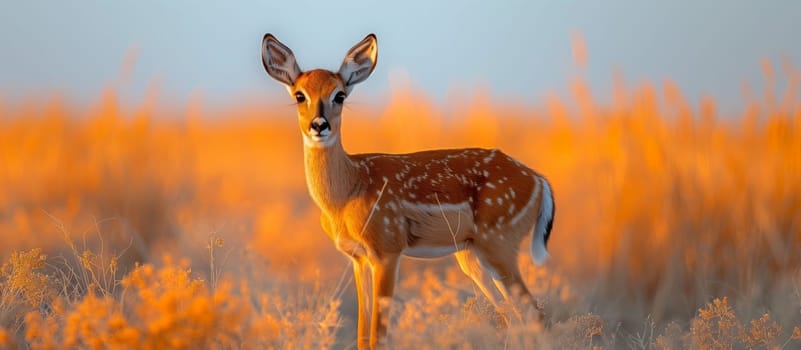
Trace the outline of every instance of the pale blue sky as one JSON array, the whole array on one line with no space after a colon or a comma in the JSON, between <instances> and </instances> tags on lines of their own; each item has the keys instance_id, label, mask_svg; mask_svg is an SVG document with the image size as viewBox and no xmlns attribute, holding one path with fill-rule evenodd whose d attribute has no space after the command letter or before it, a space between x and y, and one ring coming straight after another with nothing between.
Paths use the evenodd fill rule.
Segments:
<instances>
[{"instance_id":1,"label":"pale blue sky","mask_svg":"<svg viewBox=\"0 0 801 350\"><path fill-rule=\"evenodd\" d=\"M76 101L93 101L103 87L118 80L120 64L127 51L135 48L139 58L131 81L122 87L125 96L138 99L150 80L160 81L162 100L181 103L194 91L201 91L206 100L223 102L261 95L269 98L286 92L266 76L260 62L260 42L264 32L271 32L294 50L303 69L316 67L337 68L345 51L371 31L379 38L379 66L371 79L358 88L363 97L387 95L390 77L402 72L434 98L442 98L453 86L463 90L485 83L496 98L506 96L538 103L548 91L564 91L565 82L580 72L572 63L571 32L580 31L586 39L590 61L585 73L597 93L604 95L610 85L612 67L621 68L629 82L675 80L689 96L713 95L729 106L738 106L742 81L761 82L760 60L767 57L777 62L784 56L801 68L801 1L755 1L751 0L711 1L684 0L653 2L631 0L599 1L461 1L408 0L378 4L372 1L242 1L220 2L175 0L115 1L77 1L5 0L0 3L0 93L7 99L45 91L60 91Z\"/></svg>"}]
</instances>

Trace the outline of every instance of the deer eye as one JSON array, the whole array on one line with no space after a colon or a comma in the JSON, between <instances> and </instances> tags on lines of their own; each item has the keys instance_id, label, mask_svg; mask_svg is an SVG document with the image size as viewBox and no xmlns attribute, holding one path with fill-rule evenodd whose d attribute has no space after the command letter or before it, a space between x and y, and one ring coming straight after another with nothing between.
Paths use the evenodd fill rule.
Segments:
<instances>
[{"instance_id":1,"label":"deer eye","mask_svg":"<svg viewBox=\"0 0 801 350\"><path fill-rule=\"evenodd\" d=\"M301 92L297 92L296 91L295 96L297 103L303 103L306 99L305 95Z\"/></svg>"},{"instance_id":2,"label":"deer eye","mask_svg":"<svg viewBox=\"0 0 801 350\"><path fill-rule=\"evenodd\" d=\"M334 98L334 102L338 104L342 104L343 103L345 98L346 98L346 94L343 92L341 91L337 93Z\"/></svg>"}]
</instances>

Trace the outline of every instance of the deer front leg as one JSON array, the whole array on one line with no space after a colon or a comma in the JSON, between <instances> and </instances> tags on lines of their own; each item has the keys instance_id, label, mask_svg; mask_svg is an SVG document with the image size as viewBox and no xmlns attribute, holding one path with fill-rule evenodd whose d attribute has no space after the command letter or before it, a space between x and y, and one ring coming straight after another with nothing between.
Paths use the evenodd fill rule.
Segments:
<instances>
[{"instance_id":1,"label":"deer front leg","mask_svg":"<svg viewBox=\"0 0 801 350\"><path fill-rule=\"evenodd\" d=\"M354 283L356 288L358 305L357 324L357 345L360 350L368 348L369 344L368 322L370 310L369 308L369 295L367 290L368 284L368 276L367 274L369 265L363 257L352 257L354 277Z\"/></svg>"},{"instance_id":2,"label":"deer front leg","mask_svg":"<svg viewBox=\"0 0 801 350\"><path fill-rule=\"evenodd\" d=\"M373 273L373 290L371 330L370 343L372 349L385 347L387 329L390 319L390 308L396 279L399 255L397 254L383 256L380 261L372 265Z\"/></svg>"}]
</instances>

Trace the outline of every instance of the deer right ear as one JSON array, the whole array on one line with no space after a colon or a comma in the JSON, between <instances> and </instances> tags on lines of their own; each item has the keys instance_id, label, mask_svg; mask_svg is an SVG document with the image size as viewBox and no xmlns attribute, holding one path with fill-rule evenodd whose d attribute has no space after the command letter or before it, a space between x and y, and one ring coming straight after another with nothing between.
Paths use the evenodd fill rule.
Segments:
<instances>
[{"instance_id":1,"label":"deer right ear","mask_svg":"<svg viewBox=\"0 0 801 350\"><path fill-rule=\"evenodd\" d=\"M293 53L290 49L279 41L271 34L267 33L264 36L262 44L262 62L265 69L271 77L290 88L294 85L296 79L301 73L300 69Z\"/></svg>"}]
</instances>

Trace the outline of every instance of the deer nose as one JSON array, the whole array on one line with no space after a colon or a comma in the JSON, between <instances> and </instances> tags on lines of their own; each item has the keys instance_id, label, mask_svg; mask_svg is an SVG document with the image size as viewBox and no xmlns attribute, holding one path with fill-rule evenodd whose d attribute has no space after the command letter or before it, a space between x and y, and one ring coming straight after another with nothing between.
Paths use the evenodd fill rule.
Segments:
<instances>
[{"instance_id":1,"label":"deer nose","mask_svg":"<svg viewBox=\"0 0 801 350\"><path fill-rule=\"evenodd\" d=\"M325 117L317 117L312 120L312 121L310 125L310 128L315 131L316 131L318 135L324 136L328 134L323 132L327 130L331 131L330 130L330 125L328 121Z\"/></svg>"}]
</instances>

